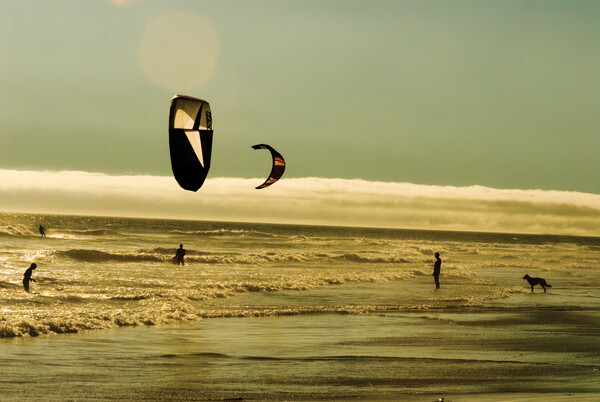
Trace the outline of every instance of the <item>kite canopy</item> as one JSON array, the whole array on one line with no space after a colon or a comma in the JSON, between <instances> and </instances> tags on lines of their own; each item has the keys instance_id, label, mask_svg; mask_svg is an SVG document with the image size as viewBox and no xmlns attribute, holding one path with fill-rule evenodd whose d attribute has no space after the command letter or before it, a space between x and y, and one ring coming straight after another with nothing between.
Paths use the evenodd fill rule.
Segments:
<instances>
[{"instance_id":1,"label":"kite canopy","mask_svg":"<svg viewBox=\"0 0 600 402\"><path fill-rule=\"evenodd\" d=\"M210 168L211 152L213 135L211 111L209 103L203 100L185 96L177 95L171 101L169 121L169 143L172 169L175 178L181 187L190 191L197 191L203 184Z\"/></svg>"},{"instance_id":2,"label":"kite canopy","mask_svg":"<svg viewBox=\"0 0 600 402\"><path fill-rule=\"evenodd\" d=\"M256 150L261 149L268 149L271 153L273 159L273 163L271 172L269 176L265 182L255 189L261 189L269 186L277 181L283 174L285 170L285 161L281 154L280 154L274 149L270 146L265 144L259 144L251 147Z\"/></svg>"}]
</instances>

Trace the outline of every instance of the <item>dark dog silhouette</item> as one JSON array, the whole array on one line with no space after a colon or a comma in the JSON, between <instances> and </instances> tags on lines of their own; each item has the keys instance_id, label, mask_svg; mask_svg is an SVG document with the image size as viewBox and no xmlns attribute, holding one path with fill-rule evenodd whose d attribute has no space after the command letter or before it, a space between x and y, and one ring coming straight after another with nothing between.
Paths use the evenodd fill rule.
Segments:
<instances>
[{"instance_id":1,"label":"dark dog silhouette","mask_svg":"<svg viewBox=\"0 0 600 402\"><path fill-rule=\"evenodd\" d=\"M534 291L534 286L539 284L544 290L545 293L546 291L546 287L552 287L551 285L547 283L545 279L541 278L533 278L528 275L524 275L523 279L526 279L531 287L532 294Z\"/></svg>"}]
</instances>

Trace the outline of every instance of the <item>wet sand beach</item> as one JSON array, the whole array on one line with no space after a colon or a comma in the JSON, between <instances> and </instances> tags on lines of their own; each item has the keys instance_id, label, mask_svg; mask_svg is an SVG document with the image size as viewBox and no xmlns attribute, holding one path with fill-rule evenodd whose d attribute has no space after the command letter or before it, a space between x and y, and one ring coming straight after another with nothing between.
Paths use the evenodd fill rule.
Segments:
<instances>
[{"instance_id":1,"label":"wet sand beach","mask_svg":"<svg viewBox=\"0 0 600 402\"><path fill-rule=\"evenodd\" d=\"M2 374L0 378L0 393L3 399L95 399L204 400L240 398L248 400L368 399L431 401L444 397L446 401L494 400L597 400L600 396L600 321L596 309L572 311L552 305L542 311L508 307L509 301L500 301L460 312L428 311L396 312L362 315L328 313L271 317L221 318L153 327L123 328L69 335L5 340L0 343ZM376 290L377 284L359 285L362 294ZM330 294L350 291L341 286L327 289ZM252 302L252 293L239 300L245 304ZM525 299L531 295L519 294L518 298Z\"/></svg>"}]
</instances>

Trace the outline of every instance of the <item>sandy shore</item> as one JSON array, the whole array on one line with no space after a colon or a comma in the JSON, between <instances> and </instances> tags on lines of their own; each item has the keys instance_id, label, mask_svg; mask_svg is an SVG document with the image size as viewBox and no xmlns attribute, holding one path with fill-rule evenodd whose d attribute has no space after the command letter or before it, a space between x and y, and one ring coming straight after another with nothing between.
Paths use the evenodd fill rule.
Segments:
<instances>
[{"instance_id":1,"label":"sandy shore","mask_svg":"<svg viewBox=\"0 0 600 402\"><path fill-rule=\"evenodd\" d=\"M208 319L198 322L152 327L123 328L70 335L2 340L0 344L0 394L2 400L65 399L230 399L373 399L433 401L443 397L447 401L495 400L502 401L557 400L598 400L600 393L600 338L597 331L599 318L594 311L568 311L553 309L544 312L508 311L489 306L460 313L428 312L390 313L370 315L326 314L273 317Z\"/></svg>"}]
</instances>

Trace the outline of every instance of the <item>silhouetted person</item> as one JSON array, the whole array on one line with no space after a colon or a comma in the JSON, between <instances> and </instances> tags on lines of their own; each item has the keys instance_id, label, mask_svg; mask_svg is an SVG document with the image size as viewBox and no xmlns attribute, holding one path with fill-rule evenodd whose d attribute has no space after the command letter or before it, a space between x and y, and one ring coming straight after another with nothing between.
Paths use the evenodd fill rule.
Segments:
<instances>
[{"instance_id":1,"label":"silhouetted person","mask_svg":"<svg viewBox=\"0 0 600 402\"><path fill-rule=\"evenodd\" d=\"M39 231L42 237L46 237L45 230L43 226L41 224L39 227Z\"/></svg>"},{"instance_id":2,"label":"silhouetted person","mask_svg":"<svg viewBox=\"0 0 600 402\"><path fill-rule=\"evenodd\" d=\"M177 249L175 257L175 261L177 265L184 265L184 257L186 253L186 250L184 249L182 244L181 243L179 249Z\"/></svg>"},{"instance_id":3,"label":"silhouetted person","mask_svg":"<svg viewBox=\"0 0 600 402\"><path fill-rule=\"evenodd\" d=\"M24 290L29 293L29 283L30 281L37 282L31 276L33 271L38 267L35 263L32 263L30 267L25 271L23 281Z\"/></svg>"},{"instance_id":4,"label":"silhouetted person","mask_svg":"<svg viewBox=\"0 0 600 402\"><path fill-rule=\"evenodd\" d=\"M433 274L435 281L436 289L439 289L440 287L439 279L442 261L440 258L440 254L436 252L435 255L436 261L434 265L434 269Z\"/></svg>"}]
</instances>

